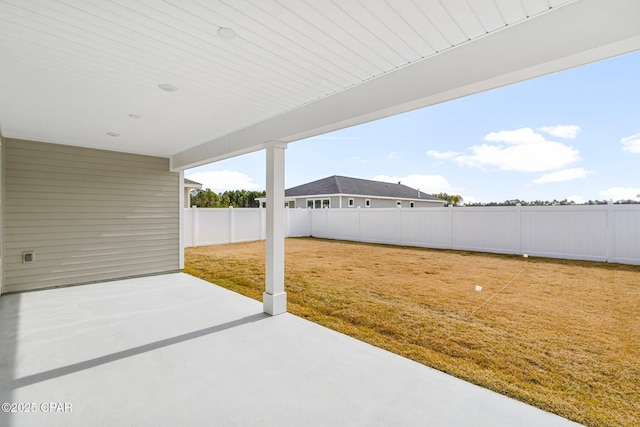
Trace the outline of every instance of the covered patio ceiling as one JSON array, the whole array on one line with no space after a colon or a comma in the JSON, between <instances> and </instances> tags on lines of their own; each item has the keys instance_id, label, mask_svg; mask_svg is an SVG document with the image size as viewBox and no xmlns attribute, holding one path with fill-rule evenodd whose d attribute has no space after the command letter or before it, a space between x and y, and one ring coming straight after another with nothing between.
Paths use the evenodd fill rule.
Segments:
<instances>
[{"instance_id":1,"label":"covered patio ceiling","mask_svg":"<svg viewBox=\"0 0 640 427\"><path fill-rule=\"evenodd\" d=\"M433 104L640 49L640 3L636 0L364 0L262 0L258 1L148 0L62 0L58 1L0 0L0 133L8 137L168 157L175 171L265 148L269 141L288 142Z\"/></svg>"}]
</instances>

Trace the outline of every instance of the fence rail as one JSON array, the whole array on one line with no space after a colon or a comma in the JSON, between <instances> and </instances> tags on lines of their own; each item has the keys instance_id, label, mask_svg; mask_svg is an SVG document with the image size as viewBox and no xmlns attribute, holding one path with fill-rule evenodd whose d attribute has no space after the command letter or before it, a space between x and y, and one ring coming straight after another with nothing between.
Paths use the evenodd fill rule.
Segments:
<instances>
[{"instance_id":1,"label":"fence rail","mask_svg":"<svg viewBox=\"0 0 640 427\"><path fill-rule=\"evenodd\" d=\"M285 209L287 237L303 236L388 244L512 254L528 254L533 256L613 262L640 265L640 205L619 205L610 204L590 206L545 206L416 208L362 209L357 208L335 209ZM191 208L185 210L184 232L185 247L265 239L266 211L262 209L201 209Z\"/></svg>"}]
</instances>

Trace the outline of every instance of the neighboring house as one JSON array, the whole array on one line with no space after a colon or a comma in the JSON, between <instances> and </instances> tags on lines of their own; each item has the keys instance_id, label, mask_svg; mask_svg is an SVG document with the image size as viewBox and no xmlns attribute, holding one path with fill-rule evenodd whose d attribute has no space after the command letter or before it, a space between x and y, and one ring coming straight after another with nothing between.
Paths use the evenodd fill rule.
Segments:
<instances>
[{"instance_id":1,"label":"neighboring house","mask_svg":"<svg viewBox=\"0 0 640 427\"><path fill-rule=\"evenodd\" d=\"M431 195L405 185L335 175L304 184L285 190L285 206L292 208L309 208L313 209L328 208L381 208L400 207L404 208L423 207L443 207L446 202ZM264 206L265 198L259 199Z\"/></svg>"},{"instance_id":2,"label":"neighboring house","mask_svg":"<svg viewBox=\"0 0 640 427\"><path fill-rule=\"evenodd\" d=\"M184 184L183 188L184 198L184 208L191 208L191 190L202 190L202 184L192 180L184 178Z\"/></svg>"}]
</instances>

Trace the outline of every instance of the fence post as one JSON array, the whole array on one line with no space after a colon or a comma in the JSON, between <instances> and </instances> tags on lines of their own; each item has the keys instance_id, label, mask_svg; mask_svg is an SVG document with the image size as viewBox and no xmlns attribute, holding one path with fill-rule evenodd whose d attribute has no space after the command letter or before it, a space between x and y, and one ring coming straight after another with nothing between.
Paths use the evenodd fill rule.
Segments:
<instances>
[{"instance_id":1,"label":"fence post","mask_svg":"<svg viewBox=\"0 0 640 427\"><path fill-rule=\"evenodd\" d=\"M228 237L229 243L233 243L234 241L234 217L233 206L229 206L229 219L228 223L229 227L229 232Z\"/></svg>"},{"instance_id":2,"label":"fence post","mask_svg":"<svg viewBox=\"0 0 640 427\"><path fill-rule=\"evenodd\" d=\"M453 221L453 204L449 204L448 209L449 207L449 249L453 249L453 230L454 226Z\"/></svg>"},{"instance_id":3,"label":"fence post","mask_svg":"<svg viewBox=\"0 0 640 427\"><path fill-rule=\"evenodd\" d=\"M396 234L398 237L398 245L400 245L401 246L403 241L402 236L402 213L403 209L399 206L397 206L398 218L397 226L398 228Z\"/></svg>"},{"instance_id":4,"label":"fence post","mask_svg":"<svg viewBox=\"0 0 640 427\"><path fill-rule=\"evenodd\" d=\"M194 247L198 247L198 215L198 210L196 206L195 205L191 207L192 211L192 221L193 245Z\"/></svg>"},{"instance_id":5,"label":"fence post","mask_svg":"<svg viewBox=\"0 0 640 427\"><path fill-rule=\"evenodd\" d=\"M606 258L607 262L614 262L615 258L615 217L614 206L612 201L607 201L607 230L606 234L607 250Z\"/></svg>"},{"instance_id":6,"label":"fence post","mask_svg":"<svg viewBox=\"0 0 640 427\"><path fill-rule=\"evenodd\" d=\"M516 245L515 249L517 254L521 255L523 254L522 245L522 221L521 214L522 216L521 204L517 202L515 209L516 220L515 218L516 226Z\"/></svg>"},{"instance_id":7,"label":"fence post","mask_svg":"<svg viewBox=\"0 0 640 427\"><path fill-rule=\"evenodd\" d=\"M289 207L287 206L285 206L285 225L284 230L285 236L283 237L289 237L290 233L290 214Z\"/></svg>"},{"instance_id":8,"label":"fence post","mask_svg":"<svg viewBox=\"0 0 640 427\"><path fill-rule=\"evenodd\" d=\"M361 223L361 208L359 205L357 208L357 241L363 242L362 241L362 233L361 228L362 230Z\"/></svg>"},{"instance_id":9,"label":"fence post","mask_svg":"<svg viewBox=\"0 0 640 427\"><path fill-rule=\"evenodd\" d=\"M325 238L328 234L329 228L328 224L329 220L329 209L322 209L324 212L324 228Z\"/></svg>"},{"instance_id":10,"label":"fence post","mask_svg":"<svg viewBox=\"0 0 640 427\"><path fill-rule=\"evenodd\" d=\"M266 240L266 211L263 207L262 203L260 203L259 211L260 235L260 239L262 240Z\"/></svg>"}]
</instances>

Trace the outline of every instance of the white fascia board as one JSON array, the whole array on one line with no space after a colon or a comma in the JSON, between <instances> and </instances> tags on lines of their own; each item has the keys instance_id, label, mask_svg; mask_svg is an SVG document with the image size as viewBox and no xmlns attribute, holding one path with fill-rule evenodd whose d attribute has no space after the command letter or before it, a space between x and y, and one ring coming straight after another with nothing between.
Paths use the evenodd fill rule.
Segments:
<instances>
[{"instance_id":1,"label":"white fascia board","mask_svg":"<svg viewBox=\"0 0 640 427\"><path fill-rule=\"evenodd\" d=\"M640 26L637 19L640 14L640 0L580 0L466 43L287 112L175 154L171 159L171 170L181 170L259 150L269 141L291 142L362 123L469 95L638 50L640 49Z\"/></svg>"}]
</instances>

